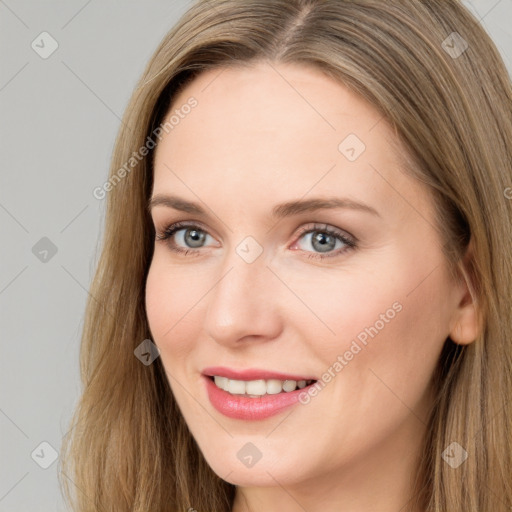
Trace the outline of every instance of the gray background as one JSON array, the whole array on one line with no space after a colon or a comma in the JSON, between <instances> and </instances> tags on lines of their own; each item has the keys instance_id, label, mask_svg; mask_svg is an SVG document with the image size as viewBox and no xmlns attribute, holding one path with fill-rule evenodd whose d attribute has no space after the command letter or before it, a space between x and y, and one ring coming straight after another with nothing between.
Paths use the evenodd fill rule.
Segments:
<instances>
[{"instance_id":1,"label":"gray background","mask_svg":"<svg viewBox=\"0 0 512 512\"><path fill-rule=\"evenodd\" d=\"M189 5L188 0L88 0L29 2L18 0L0 0L0 44L2 58L0 72L0 139L2 159L0 197L0 222L2 233L0 276L1 353L0 368L0 512L65 510L57 479L58 459L45 470L42 466L52 463L52 450L44 442L48 443L58 452L80 392L78 349L88 288L98 256L105 204L93 197L92 190L106 181L110 157L122 114L135 84L158 43ZM473 0L467 3L493 38L512 73L512 0ZM47 36L37 37L47 31L58 44L57 50L45 60L31 46L34 40L39 52L49 51L51 42ZM39 241L47 237L57 251L54 255L47 241Z\"/></svg>"}]
</instances>

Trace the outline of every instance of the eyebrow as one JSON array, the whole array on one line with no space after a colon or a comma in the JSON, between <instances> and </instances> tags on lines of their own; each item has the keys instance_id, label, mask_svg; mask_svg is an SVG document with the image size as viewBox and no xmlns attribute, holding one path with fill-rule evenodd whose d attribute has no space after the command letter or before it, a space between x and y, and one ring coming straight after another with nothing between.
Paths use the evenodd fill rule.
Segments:
<instances>
[{"instance_id":1,"label":"eyebrow","mask_svg":"<svg viewBox=\"0 0 512 512\"><path fill-rule=\"evenodd\" d=\"M380 217L380 214L372 207L364 203L351 200L345 198L331 197L321 197L304 200L296 200L276 205L272 210L272 217L277 218L284 218L306 212L311 212L326 209L351 209L372 214ZM155 206L163 206L191 214L206 216L206 212L198 203L190 202L176 196L158 194L151 198L147 204L147 208L150 213Z\"/></svg>"}]
</instances>

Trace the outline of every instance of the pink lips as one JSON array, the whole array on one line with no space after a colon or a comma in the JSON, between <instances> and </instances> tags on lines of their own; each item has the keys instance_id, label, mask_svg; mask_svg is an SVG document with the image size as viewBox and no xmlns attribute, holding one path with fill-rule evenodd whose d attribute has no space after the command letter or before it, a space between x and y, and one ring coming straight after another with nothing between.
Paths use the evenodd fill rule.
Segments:
<instances>
[{"instance_id":1,"label":"pink lips","mask_svg":"<svg viewBox=\"0 0 512 512\"><path fill-rule=\"evenodd\" d=\"M212 376L219 376L226 377L233 380L243 380L245 381L262 379L267 380L273 379L282 380L293 380L297 381L302 380L316 380L315 377L302 376L257 369L236 370L225 367L207 367L202 371L203 375Z\"/></svg>"},{"instance_id":2,"label":"pink lips","mask_svg":"<svg viewBox=\"0 0 512 512\"><path fill-rule=\"evenodd\" d=\"M290 392L284 392L272 395L267 394L257 398L252 398L241 395L233 395L217 387L211 377L215 375L235 380L255 380L262 379L267 380L271 379L286 380L317 380L311 377L287 374L256 369L237 370L221 367L210 367L203 370L203 375L209 400L214 408L227 417L244 420L262 420L277 414L298 402L299 396L307 387Z\"/></svg>"}]
</instances>

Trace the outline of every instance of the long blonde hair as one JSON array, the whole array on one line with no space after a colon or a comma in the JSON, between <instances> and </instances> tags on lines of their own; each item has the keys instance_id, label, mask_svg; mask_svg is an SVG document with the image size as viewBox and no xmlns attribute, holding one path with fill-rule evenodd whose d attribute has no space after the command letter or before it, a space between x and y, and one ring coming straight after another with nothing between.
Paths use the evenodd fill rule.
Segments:
<instances>
[{"instance_id":1,"label":"long blonde hair","mask_svg":"<svg viewBox=\"0 0 512 512\"><path fill-rule=\"evenodd\" d=\"M235 487L217 477L206 463L178 409L159 358L146 367L134 355L134 349L149 336L144 300L145 283L154 245L154 230L146 208L152 184L152 152L126 166L162 121L176 93L203 70L246 64L259 60L315 66L373 104L393 127L406 150L407 171L429 185L436 205L438 227L449 262L458 267L471 240L471 256L464 268L485 327L476 341L464 347L447 340L434 377L436 396L417 476L415 503L427 512L510 512L512 505L512 199L512 97L510 77L494 44L475 18L456 0L207 0L196 2L162 41L147 66L125 112L112 157L109 186L104 188L107 202L106 221L102 250L87 306L80 356L83 391L68 433L63 439L60 480L67 499L75 511L158 512L194 509L211 512L231 511ZM456 469L444 462L441 454L450 443L457 442L468 452L468 459Z\"/></svg>"}]
</instances>

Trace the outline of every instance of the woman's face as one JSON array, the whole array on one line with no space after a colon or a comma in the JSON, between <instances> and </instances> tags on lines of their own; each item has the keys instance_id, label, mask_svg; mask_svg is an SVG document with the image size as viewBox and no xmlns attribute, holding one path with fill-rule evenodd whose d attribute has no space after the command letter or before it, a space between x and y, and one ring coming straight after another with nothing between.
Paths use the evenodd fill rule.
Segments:
<instances>
[{"instance_id":1,"label":"woman's face","mask_svg":"<svg viewBox=\"0 0 512 512\"><path fill-rule=\"evenodd\" d=\"M291 486L309 481L371 476L376 466L407 476L425 427L430 400L429 383L443 344L451 330L462 289L451 281L435 227L433 209L427 189L400 171L398 157L390 143L394 133L376 110L337 82L310 68L260 63L250 68L215 70L203 73L174 100L172 128L164 131L155 156L152 216L158 237L173 223L181 223L169 238L155 241L154 255L147 280L146 303L150 329L179 407L206 460L221 478L242 486Z\"/></svg>"}]
</instances>

